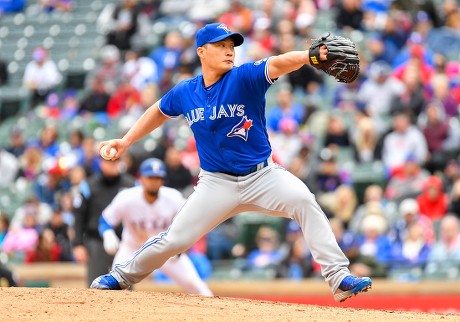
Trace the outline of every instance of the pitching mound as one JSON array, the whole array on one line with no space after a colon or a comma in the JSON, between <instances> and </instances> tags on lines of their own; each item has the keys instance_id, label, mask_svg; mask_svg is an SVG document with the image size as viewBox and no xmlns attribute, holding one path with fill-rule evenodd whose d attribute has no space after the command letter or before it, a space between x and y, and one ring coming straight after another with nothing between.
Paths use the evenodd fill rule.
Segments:
<instances>
[{"instance_id":1,"label":"pitching mound","mask_svg":"<svg viewBox=\"0 0 460 322\"><path fill-rule=\"evenodd\" d=\"M45 288L0 288L0 305L2 313L1 322L16 321L150 321L217 321L221 322L230 321L322 321L415 321L419 322L428 321L458 321L459 316L408 312L396 312L325 307L239 299L218 297L209 298L176 293L157 293L141 291L105 291L82 289Z\"/></svg>"}]
</instances>

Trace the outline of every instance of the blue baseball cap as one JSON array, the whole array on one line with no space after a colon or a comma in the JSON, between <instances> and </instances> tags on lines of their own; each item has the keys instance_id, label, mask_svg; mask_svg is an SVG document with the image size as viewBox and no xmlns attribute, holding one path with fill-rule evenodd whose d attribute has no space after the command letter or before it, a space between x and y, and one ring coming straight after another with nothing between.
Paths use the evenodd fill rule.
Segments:
<instances>
[{"instance_id":1,"label":"blue baseball cap","mask_svg":"<svg viewBox=\"0 0 460 322\"><path fill-rule=\"evenodd\" d=\"M240 46L244 41L244 37L239 33L231 32L225 24L221 23L211 23L213 24L208 24L203 27L197 32L196 37L196 48L200 47L208 43L213 43L218 42L227 38L231 37L234 42L234 46Z\"/></svg>"},{"instance_id":2,"label":"blue baseball cap","mask_svg":"<svg viewBox=\"0 0 460 322\"><path fill-rule=\"evenodd\" d=\"M139 169L140 176L147 177L156 177L165 178L166 176L166 168L164 164L160 159L154 158L150 158L143 161L140 166Z\"/></svg>"}]
</instances>

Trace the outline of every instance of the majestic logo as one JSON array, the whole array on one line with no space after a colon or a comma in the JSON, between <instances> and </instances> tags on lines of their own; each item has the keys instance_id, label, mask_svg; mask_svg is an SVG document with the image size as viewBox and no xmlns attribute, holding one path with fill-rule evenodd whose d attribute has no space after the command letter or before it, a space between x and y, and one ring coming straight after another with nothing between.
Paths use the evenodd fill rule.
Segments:
<instances>
[{"instance_id":1,"label":"majestic logo","mask_svg":"<svg viewBox=\"0 0 460 322\"><path fill-rule=\"evenodd\" d=\"M231 32L225 24L220 24L215 28L222 29L227 33L231 33Z\"/></svg>"},{"instance_id":2,"label":"majestic logo","mask_svg":"<svg viewBox=\"0 0 460 322\"><path fill-rule=\"evenodd\" d=\"M227 135L227 137L239 137L244 140L247 141L248 137L248 134L249 130L252 126L253 121L250 119L248 120L247 116L244 116L239 123L235 125L232 129Z\"/></svg>"}]
</instances>

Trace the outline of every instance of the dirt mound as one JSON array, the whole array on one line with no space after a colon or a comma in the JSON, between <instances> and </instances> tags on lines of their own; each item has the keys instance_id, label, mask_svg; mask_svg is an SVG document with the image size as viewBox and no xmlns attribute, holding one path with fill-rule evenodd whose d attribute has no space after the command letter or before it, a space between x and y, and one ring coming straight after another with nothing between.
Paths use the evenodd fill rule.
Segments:
<instances>
[{"instance_id":1,"label":"dirt mound","mask_svg":"<svg viewBox=\"0 0 460 322\"><path fill-rule=\"evenodd\" d=\"M159 293L140 291L104 291L85 289L49 288L0 288L0 305L2 313L1 322L16 321L148 321L217 321L221 322L252 321L363 321L367 322L372 321L458 321L460 316L409 312L382 311L326 307L240 299L223 297L213 297L209 298L178 293Z\"/></svg>"}]
</instances>

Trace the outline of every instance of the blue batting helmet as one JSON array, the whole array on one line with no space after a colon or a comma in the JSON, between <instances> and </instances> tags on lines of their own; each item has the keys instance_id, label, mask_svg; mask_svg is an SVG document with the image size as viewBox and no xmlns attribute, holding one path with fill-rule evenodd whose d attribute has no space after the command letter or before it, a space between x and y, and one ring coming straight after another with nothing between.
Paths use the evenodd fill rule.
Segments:
<instances>
[{"instance_id":1,"label":"blue batting helmet","mask_svg":"<svg viewBox=\"0 0 460 322\"><path fill-rule=\"evenodd\" d=\"M156 158L148 158L142 162L139 168L139 170L140 176L147 177L156 177L165 178L166 174L166 168L163 162L160 160Z\"/></svg>"}]
</instances>

